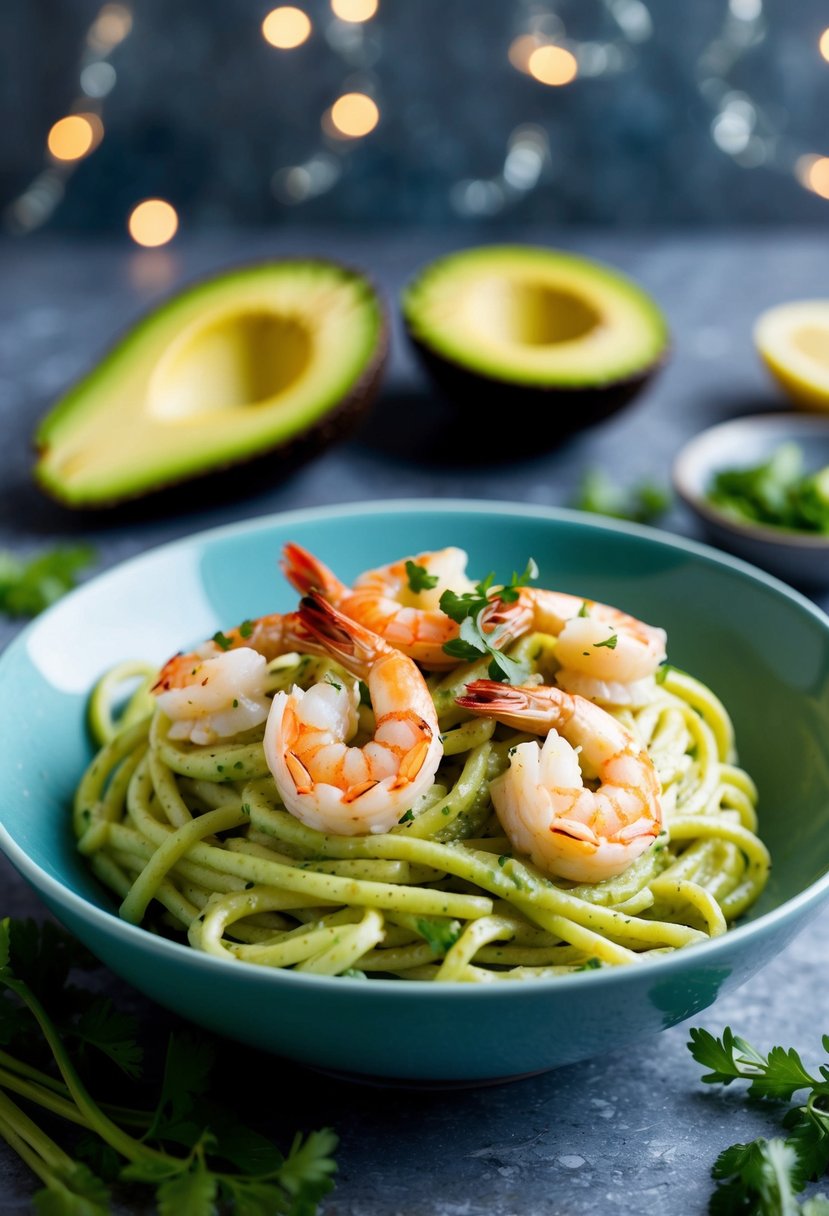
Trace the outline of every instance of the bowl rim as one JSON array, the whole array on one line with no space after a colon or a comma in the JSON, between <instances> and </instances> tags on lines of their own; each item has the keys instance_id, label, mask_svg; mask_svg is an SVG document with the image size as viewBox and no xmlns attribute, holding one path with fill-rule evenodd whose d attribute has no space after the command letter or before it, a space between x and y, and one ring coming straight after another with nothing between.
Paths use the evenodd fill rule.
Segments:
<instances>
[{"instance_id":1,"label":"bowl rim","mask_svg":"<svg viewBox=\"0 0 829 1216\"><path fill-rule=\"evenodd\" d=\"M216 957L122 920L115 909L99 908L38 865L13 838L0 817L0 850L37 892L111 939L114 943L179 965L198 968L218 978L238 973L250 983L309 987L308 991L379 994L390 1000L464 1000L473 992L475 1001L494 1000L511 991L553 993L603 977L603 983L613 986L637 984L642 977L665 976L727 960L732 949L790 921L803 921L829 898L829 870L783 903L749 922L736 925L722 935L655 959L644 959L631 966L604 967L579 973L515 983L441 984L380 978L344 986L341 977L320 976ZM524 503L450 498L404 498L329 504L274 513L198 531L153 547L114 565L78 587L26 625L0 655L0 690L8 656L25 647L29 637L47 617L60 614L63 604L96 592L97 588L145 565L152 565L159 555L240 535L249 536L276 528L349 516L461 513L470 516L517 517L578 526L599 533L618 533L683 553L736 575L743 581L760 584L810 617L829 635L829 616L808 598L762 569L696 541L648 526L569 509Z\"/></svg>"},{"instance_id":2,"label":"bowl rim","mask_svg":"<svg viewBox=\"0 0 829 1216\"><path fill-rule=\"evenodd\" d=\"M736 519L717 507L693 487L692 470L703 469L709 476L713 469L711 463L699 459L700 451L718 435L740 431L747 423L758 429L771 429L782 421L793 430L793 439L801 432L820 431L829 439L829 417L813 414L777 411L761 414L738 416L715 424L697 433L681 447L674 460L672 468L672 479L676 491L693 510L712 524L725 528L746 539L791 549L822 553L829 550L829 535L814 534L785 529Z\"/></svg>"}]
</instances>

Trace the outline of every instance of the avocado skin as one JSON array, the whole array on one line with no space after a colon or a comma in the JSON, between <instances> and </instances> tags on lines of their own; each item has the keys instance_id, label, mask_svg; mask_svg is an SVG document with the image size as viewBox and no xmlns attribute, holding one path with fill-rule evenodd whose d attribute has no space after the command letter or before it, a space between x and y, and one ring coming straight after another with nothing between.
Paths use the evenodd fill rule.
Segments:
<instances>
[{"instance_id":1,"label":"avocado skin","mask_svg":"<svg viewBox=\"0 0 829 1216\"><path fill-rule=\"evenodd\" d=\"M59 487L40 474L40 462L49 445L37 442L42 424L54 411L53 406L38 423L33 443L36 459L32 472L37 487L54 501L77 514L93 515L106 514L116 507L136 508L150 498L154 505L151 514L187 506L203 506L205 499L227 499L265 488L278 477L291 474L330 446L348 438L371 410L382 382L389 353L389 320L384 301L372 283L380 325L372 354L359 377L337 404L310 426L299 431L287 441L195 471L188 472L181 477L172 476L136 490L86 501L62 495ZM113 339L95 365L100 366L132 335L184 291L188 292L225 274L245 271L245 264L195 278L154 307L148 315L133 323ZM328 259L298 256L279 260L279 264L321 262L367 279L366 273L344 263ZM87 370L75 383L80 384L92 374ZM74 390L71 385L61 396L62 401ZM250 263L250 269L261 268L265 262Z\"/></svg>"},{"instance_id":2,"label":"avocado skin","mask_svg":"<svg viewBox=\"0 0 829 1216\"><path fill-rule=\"evenodd\" d=\"M474 371L441 355L413 334L406 326L409 343L428 374L445 397L460 411L490 410L507 421L507 425L533 423L524 434L518 429L508 438L494 431L491 440L505 458L504 449L522 453L540 446L549 450L573 434L599 423L628 405L667 362L670 349L666 346L654 362L632 376L582 388L518 384Z\"/></svg>"}]
</instances>

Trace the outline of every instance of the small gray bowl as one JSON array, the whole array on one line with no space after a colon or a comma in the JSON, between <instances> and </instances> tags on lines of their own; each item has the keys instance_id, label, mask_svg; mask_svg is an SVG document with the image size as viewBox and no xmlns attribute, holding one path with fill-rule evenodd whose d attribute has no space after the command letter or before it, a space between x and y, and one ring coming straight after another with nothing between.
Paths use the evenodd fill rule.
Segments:
<instances>
[{"instance_id":1,"label":"small gray bowl","mask_svg":"<svg viewBox=\"0 0 829 1216\"><path fill-rule=\"evenodd\" d=\"M829 464L829 417L782 413L740 417L704 430L681 449L674 464L673 478L676 491L700 519L710 541L798 586L829 586L829 536L795 532L763 525L736 521L707 499L707 493L716 474L726 469L747 468L761 464L784 442L794 441L803 449L805 470L815 471Z\"/></svg>"}]
</instances>

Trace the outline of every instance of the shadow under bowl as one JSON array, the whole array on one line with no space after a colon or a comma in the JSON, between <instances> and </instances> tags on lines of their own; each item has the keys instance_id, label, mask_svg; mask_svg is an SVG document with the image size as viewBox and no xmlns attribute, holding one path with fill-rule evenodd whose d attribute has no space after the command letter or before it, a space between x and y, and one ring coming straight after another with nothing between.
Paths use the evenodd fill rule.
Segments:
<instances>
[{"instance_id":1,"label":"shadow under bowl","mask_svg":"<svg viewBox=\"0 0 829 1216\"><path fill-rule=\"evenodd\" d=\"M398 501L290 513L195 536L138 557L90 582L32 623L0 659L0 846L57 917L115 972L162 1005L229 1038L330 1071L411 1082L484 1081L549 1069L632 1043L699 1012L768 962L829 897L829 620L804 598L754 569L699 545L636 526L522 505ZM69 809L76 784L91 754L84 715L89 688L107 667L128 655L160 662L181 646L241 619L293 607L293 592L275 587L274 561L286 540L302 543L346 579L397 556L454 544L468 550L472 572L521 570L531 554L540 567L540 584L613 604L668 629L670 661L712 685L733 715L741 759L760 789L760 831L773 856L772 879L745 920L720 938L638 965L589 971L556 979L476 985L328 978L223 961L121 921L110 895L98 885L73 844Z\"/></svg>"}]
</instances>

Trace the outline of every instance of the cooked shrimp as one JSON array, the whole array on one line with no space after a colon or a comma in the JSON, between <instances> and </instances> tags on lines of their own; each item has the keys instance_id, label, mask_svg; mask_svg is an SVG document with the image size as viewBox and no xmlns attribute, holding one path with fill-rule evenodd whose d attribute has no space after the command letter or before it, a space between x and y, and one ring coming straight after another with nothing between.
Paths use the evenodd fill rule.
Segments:
<instances>
[{"instance_id":1,"label":"cooked shrimp","mask_svg":"<svg viewBox=\"0 0 829 1216\"><path fill-rule=\"evenodd\" d=\"M442 593L449 589L460 594L474 590L474 585L466 575L467 555L462 549L452 547L432 552L424 552L363 573L350 588L319 560L296 544L289 543L284 546L282 568L291 585L304 595L314 589L343 613L380 636L387 642L430 670L450 669L458 662L443 652L443 645L458 635L458 625L440 610L439 603ZM416 592L412 591L406 566L408 560L423 568L429 576L438 579L433 587Z\"/></svg>"},{"instance_id":2,"label":"cooked shrimp","mask_svg":"<svg viewBox=\"0 0 829 1216\"><path fill-rule=\"evenodd\" d=\"M197 744L208 744L249 729L266 720L271 705L265 691L268 661L297 649L308 650L310 638L302 628L298 615L271 614L243 624L225 634L218 634L193 651L174 655L164 666L152 690L163 713L171 720L170 737L189 740Z\"/></svg>"},{"instance_id":3,"label":"cooked shrimp","mask_svg":"<svg viewBox=\"0 0 829 1216\"><path fill-rule=\"evenodd\" d=\"M436 712L423 677L413 661L371 631L337 611L317 592L302 601L299 618L320 645L353 675L367 683L376 719L375 736L362 747L347 745L357 730L358 683L326 681L304 691L296 687L289 693L277 692L268 718L264 742L266 759L286 808L308 826L335 834L362 835L388 831L430 786L443 752Z\"/></svg>"},{"instance_id":4,"label":"cooked shrimp","mask_svg":"<svg viewBox=\"0 0 829 1216\"><path fill-rule=\"evenodd\" d=\"M491 783L493 802L499 819L513 845L547 873L579 882L596 882L620 873L650 846L661 830L660 784L648 752L625 727L601 707L584 698L553 687L513 687L485 680L471 682L458 703L476 714L547 736L542 746L531 741L518 744L511 753L508 770ZM598 789L585 788L582 763L590 776L598 776Z\"/></svg>"},{"instance_id":5,"label":"cooked shrimp","mask_svg":"<svg viewBox=\"0 0 829 1216\"><path fill-rule=\"evenodd\" d=\"M494 602L485 619L490 625L507 624L512 638L534 629L557 637L556 657L562 667L556 674L556 682L567 691L613 705L635 705L645 703L653 694L653 675L666 656L666 633L608 605L560 592L538 588L522 587L514 604Z\"/></svg>"}]
</instances>

